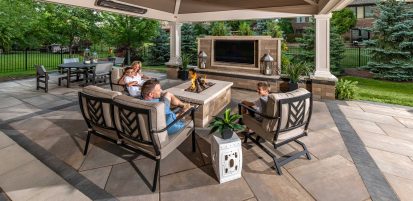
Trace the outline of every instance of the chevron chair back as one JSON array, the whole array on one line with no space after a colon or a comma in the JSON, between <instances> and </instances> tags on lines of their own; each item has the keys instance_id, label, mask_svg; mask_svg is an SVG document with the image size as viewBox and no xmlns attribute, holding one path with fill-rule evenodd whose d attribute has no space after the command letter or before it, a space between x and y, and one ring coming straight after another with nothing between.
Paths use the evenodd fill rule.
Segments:
<instances>
[{"instance_id":1,"label":"chevron chair back","mask_svg":"<svg viewBox=\"0 0 413 201\"><path fill-rule=\"evenodd\" d=\"M304 155L310 160L311 156L304 143L298 140L301 138L308 135L308 128L311 117L313 104L312 94L305 89L299 89L291 92L271 94L268 96L268 100L262 112L256 111L243 104L239 104L239 112L240 114L243 108L249 111L248 113L242 114L242 122L254 133L244 132L244 143L247 143L248 139L249 139L260 147L267 154L273 158L276 172L282 174L281 166ZM272 144L275 150L276 149L291 142L299 144L304 149L301 151L286 154L280 157L276 156L270 148L261 144L265 140ZM249 114L253 114L261 116L260 120Z\"/></svg>"}]
</instances>

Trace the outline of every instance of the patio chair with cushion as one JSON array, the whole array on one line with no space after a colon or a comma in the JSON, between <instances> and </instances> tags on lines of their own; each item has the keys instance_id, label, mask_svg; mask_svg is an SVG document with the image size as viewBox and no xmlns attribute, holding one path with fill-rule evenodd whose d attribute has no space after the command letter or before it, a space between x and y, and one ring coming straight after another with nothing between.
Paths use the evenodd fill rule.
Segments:
<instances>
[{"instance_id":1,"label":"patio chair with cushion","mask_svg":"<svg viewBox=\"0 0 413 201\"><path fill-rule=\"evenodd\" d=\"M126 84L125 84L119 80L123 77L122 76L124 71L124 68L122 67L113 67L111 73L110 84L111 90L120 92L126 95L129 95L129 93L127 89Z\"/></svg>"},{"instance_id":2,"label":"patio chair with cushion","mask_svg":"<svg viewBox=\"0 0 413 201\"><path fill-rule=\"evenodd\" d=\"M123 57L115 57L114 64L114 66L119 66L123 67L125 58Z\"/></svg>"},{"instance_id":3,"label":"patio chair with cushion","mask_svg":"<svg viewBox=\"0 0 413 201\"><path fill-rule=\"evenodd\" d=\"M160 168L160 160L166 157L192 134L192 149L195 153L195 147L194 108L190 109L180 116L174 121L166 126L164 103L160 102L150 102L124 95L118 95L121 93L112 91L95 86L87 86L79 94L79 102L82 114L88 126L88 133L84 153L86 156L90 138L92 134L99 136L105 139L156 161L156 165L153 180L152 191L156 191ZM171 135L167 135L167 129L185 117L191 117L185 121L186 126L176 133Z\"/></svg>"},{"instance_id":4,"label":"patio chair with cushion","mask_svg":"<svg viewBox=\"0 0 413 201\"><path fill-rule=\"evenodd\" d=\"M275 164L276 172L280 175L282 174L281 167L287 163L305 154L309 161L311 158L305 144L297 139L308 135L308 126L311 118L312 110L312 94L305 89L301 88L291 92L271 94L268 97L268 101L261 113L243 104L239 104L239 113L243 107L249 112L242 115L242 123L255 132L251 133L245 132L245 144L249 138L262 149L266 153L272 157ZM299 144L304 149L291 155L285 155L279 158L277 158L273 151L266 147L261 139L267 141L273 145L274 149L276 149L293 141ZM252 136L256 134L256 138Z\"/></svg>"},{"instance_id":5,"label":"patio chair with cushion","mask_svg":"<svg viewBox=\"0 0 413 201\"><path fill-rule=\"evenodd\" d=\"M96 84L97 81L104 81L102 82L106 83L106 77L109 77L109 83L111 79L111 72L113 64L109 62L107 63L101 63L97 64L94 68L87 72L88 73L86 82L90 81L94 84Z\"/></svg>"},{"instance_id":6,"label":"patio chair with cushion","mask_svg":"<svg viewBox=\"0 0 413 201\"><path fill-rule=\"evenodd\" d=\"M47 93L48 91L48 84L49 76L47 71L46 70L43 65L35 65L36 69L36 88L37 90L42 89ZM43 83L44 85L45 86L40 86L40 83Z\"/></svg>"}]
</instances>

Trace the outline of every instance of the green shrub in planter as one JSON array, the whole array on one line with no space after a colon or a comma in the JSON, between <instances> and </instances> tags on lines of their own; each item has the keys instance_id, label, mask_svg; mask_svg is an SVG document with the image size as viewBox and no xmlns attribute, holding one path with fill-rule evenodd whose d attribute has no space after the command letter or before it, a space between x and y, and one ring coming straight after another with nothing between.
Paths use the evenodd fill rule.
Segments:
<instances>
[{"instance_id":1,"label":"green shrub in planter","mask_svg":"<svg viewBox=\"0 0 413 201\"><path fill-rule=\"evenodd\" d=\"M357 85L358 83L357 81L353 81L341 79L337 82L336 87L336 98L343 100L347 100L354 99L354 98L356 95L358 89Z\"/></svg>"}]
</instances>

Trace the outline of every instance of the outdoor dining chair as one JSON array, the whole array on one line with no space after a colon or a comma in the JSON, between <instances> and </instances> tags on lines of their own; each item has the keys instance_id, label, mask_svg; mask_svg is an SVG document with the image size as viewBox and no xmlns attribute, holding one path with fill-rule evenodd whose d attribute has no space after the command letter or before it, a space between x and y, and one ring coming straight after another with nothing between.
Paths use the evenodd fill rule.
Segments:
<instances>
[{"instance_id":1,"label":"outdoor dining chair","mask_svg":"<svg viewBox=\"0 0 413 201\"><path fill-rule=\"evenodd\" d=\"M43 65L35 65L36 71L36 88L37 90L42 89L47 93L48 91L48 83L49 77L48 73L44 67ZM43 83L44 85L45 86L40 86L40 83Z\"/></svg>"},{"instance_id":2,"label":"outdoor dining chair","mask_svg":"<svg viewBox=\"0 0 413 201\"><path fill-rule=\"evenodd\" d=\"M88 73L86 83L89 81L91 81L94 85L98 82L96 81L104 81L102 82L106 83L106 77L108 77L110 82L111 78L111 72L113 65L113 64L109 62L107 63L101 63L97 64L94 68L87 72Z\"/></svg>"},{"instance_id":3,"label":"outdoor dining chair","mask_svg":"<svg viewBox=\"0 0 413 201\"><path fill-rule=\"evenodd\" d=\"M79 58L64 58L63 61L64 64L68 63L72 63L79 62ZM83 70L79 70L81 69L77 70L73 72L73 76L77 75L76 76L76 80L79 80L80 79L80 75L85 73L85 71ZM64 71L60 72L63 74L64 73L68 73ZM72 74L72 71L71 72Z\"/></svg>"},{"instance_id":4,"label":"outdoor dining chair","mask_svg":"<svg viewBox=\"0 0 413 201\"><path fill-rule=\"evenodd\" d=\"M276 171L280 176L282 173L281 166L303 155L309 160L312 158L304 143L298 140L301 137L307 136L309 123L311 118L312 110L312 94L305 89L301 88L294 91L285 93L274 93L269 95L267 102L261 113L245 105L240 103L238 107L240 115L243 107L249 112L242 114L242 121L247 127L253 131L252 133L244 132L245 136L244 143L247 143L248 139L250 139L267 154L272 157L275 164ZM263 141L268 141L276 149L291 142L295 142L301 146L303 150L295 153L291 153L277 158L273 151L266 147Z\"/></svg>"},{"instance_id":5,"label":"outdoor dining chair","mask_svg":"<svg viewBox=\"0 0 413 201\"><path fill-rule=\"evenodd\" d=\"M123 57L115 57L114 66L123 66L124 64L124 62L125 58Z\"/></svg>"}]
</instances>

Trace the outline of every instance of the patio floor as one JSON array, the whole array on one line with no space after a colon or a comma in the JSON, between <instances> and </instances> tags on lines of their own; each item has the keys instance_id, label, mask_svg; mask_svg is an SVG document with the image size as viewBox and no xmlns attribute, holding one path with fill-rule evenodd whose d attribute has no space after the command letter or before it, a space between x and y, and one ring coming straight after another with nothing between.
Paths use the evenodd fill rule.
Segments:
<instances>
[{"instance_id":1,"label":"patio floor","mask_svg":"<svg viewBox=\"0 0 413 201\"><path fill-rule=\"evenodd\" d=\"M309 136L302 138L312 156L312 160L308 160L303 157L285 165L281 176L276 175L273 166L272 159L252 143L243 144L243 165L242 178L222 184L218 183L211 165L208 129L197 129L197 151L192 153L189 139L161 162L161 176L157 191L153 194L148 186L152 179L155 163L150 160L93 136L87 156L82 155L87 129L80 112L77 102L77 88L73 83L72 88L58 87L52 76L49 93L35 90L35 79L18 80L0 83L0 199L23 200L200 200L351 200L359 201L372 200L411 200L413 193L413 108L358 101L315 101ZM254 100L257 96L255 92L237 89L233 89L231 107L236 111L236 103L242 100ZM288 153L299 147L291 143L277 151L277 153ZM173 86L181 82L172 80L162 80L163 86Z\"/></svg>"}]
</instances>

